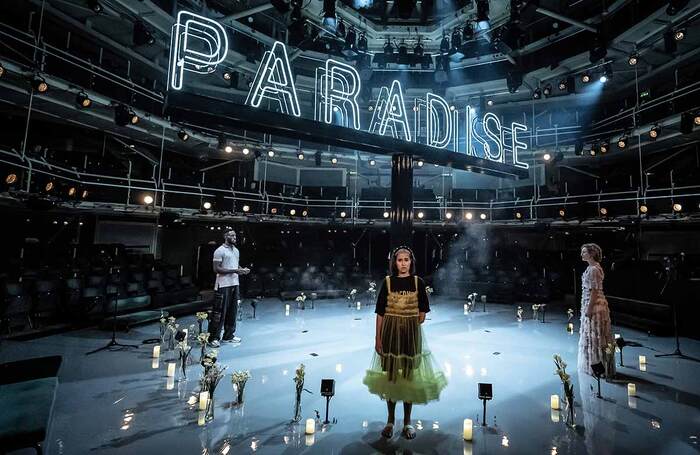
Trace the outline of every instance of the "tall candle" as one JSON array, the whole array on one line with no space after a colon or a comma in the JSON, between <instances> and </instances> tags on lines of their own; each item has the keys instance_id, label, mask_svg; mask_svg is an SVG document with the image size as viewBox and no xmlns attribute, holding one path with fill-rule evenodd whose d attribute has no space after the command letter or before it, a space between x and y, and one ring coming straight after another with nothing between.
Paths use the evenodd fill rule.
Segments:
<instances>
[{"instance_id":1,"label":"tall candle","mask_svg":"<svg viewBox=\"0 0 700 455\"><path fill-rule=\"evenodd\" d=\"M464 419L463 424L463 439L467 441L471 441L473 437L473 423L472 419Z\"/></svg>"},{"instance_id":2,"label":"tall candle","mask_svg":"<svg viewBox=\"0 0 700 455\"><path fill-rule=\"evenodd\" d=\"M560 399L558 395L551 395L550 400L550 405L551 409L558 410L560 409Z\"/></svg>"},{"instance_id":3,"label":"tall candle","mask_svg":"<svg viewBox=\"0 0 700 455\"><path fill-rule=\"evenodd\" d=\"M306 418L305 429L305 434L310 435L314 434L315 430L315 420L312 418L308 418L307 420Z\"/></svg>"},{"instance_id":4,"label":"tall candle","mask_svg":"<svg viewBox=\"0 0 700 455\"><path fill-rule=\"evenodd\" d=\"M572 323L568 323L567 329L570 334L572 334L574 330L574 324Z\"/></svg>"},{"instance_id":5,"label":"tall candle","mask_svg":"<svg viewBox=\"0 0 700 455\"><path fill-rule=\"evenodd\" d=\"M170 377L174 377L175 375L176 367L176 363L174 362L168 362L167 371L167 376Z\"/></svg>"},{"instance_id":6,"label":"tall candle","mask_svg":"<svg viewBox=\"0 0 700 455\"><path fill-rule=\"evenodd\" d=\"M199 395L199 410L206 410L207 408L208 401L209 397L209 393L206 391L202 391Z\"/></svg>"},{"instance_id":7,"label":"tall candle","mask_svg":"<svg viewBox=\"0 0 700 455\"><path fill-rule=\"evenodd\" d=\"M290 310L290 306L289 304L285 304L285 315L288 316L289 316Z\"/></svg>"},{"instance_id":8,"label":"tall candle","mask_svg":"<svg viewBox=\"0 0 700 455\"><path fill-rule=\"evenodd\" d=\"M158 358L160 355L160 349L161 349L160 345L155 345L153 349L153 353L152 357L154 358Z\"/></svg>"},{"instance_id":9,"label":"tall candle","mask_svg":"<svg viewBox=\"0 0 700 455\"><path fill-rule=\"evenodd\" d=\"M361 308L361 303L359 300L357 303L357 310L360 310Z\"/></svg>"},{"instance_id":10,"label":"tall candle","mask_svg":"<svg viewBox=\"0 0 700 455\"><path fill-rule=\"evenodd\" d=\"M639 356L639 361L640 365L648 363L646 361L646 356L642 355Z\"/></svg>"},{"instance_id":11,"label":"tall candle","mask_svg":"<svg viewBox=\"0 0 700 455\"><path fill-rule=\"evenodd\" d=\"M632 383L628 383L627 387L629 396L636 396L636 384Z\"/></svg>"}]
</instances>

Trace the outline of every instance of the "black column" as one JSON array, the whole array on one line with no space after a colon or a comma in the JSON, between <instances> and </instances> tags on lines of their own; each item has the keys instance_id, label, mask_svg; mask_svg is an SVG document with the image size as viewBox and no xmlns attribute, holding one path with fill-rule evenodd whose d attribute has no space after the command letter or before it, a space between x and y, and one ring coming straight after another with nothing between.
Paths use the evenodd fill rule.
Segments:
<instances>
[{"instance_id":1,"label":"black column","mask_svg":"<svg viewBox=\"0 0 700 455\"><path fill-rule=\"evenodd\" d=\"M391 201L391 244L392 248L401 245L412 246L413 197L412 193L413 185L413 163L411 155L399 154L394 154L392 158Z\"/></svg>"}]
</instances>

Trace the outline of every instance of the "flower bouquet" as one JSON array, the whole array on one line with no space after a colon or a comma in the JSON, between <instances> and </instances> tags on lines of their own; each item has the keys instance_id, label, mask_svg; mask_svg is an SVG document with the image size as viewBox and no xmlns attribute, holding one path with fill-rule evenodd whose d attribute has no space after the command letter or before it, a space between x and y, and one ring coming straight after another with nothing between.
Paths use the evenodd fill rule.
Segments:
<instances>
[{"instance_id":1,"label":"flower bouquet","mask_svg":"<svg viewBox=\"0 0 700 455\"><path fill-rule=\"evenodd\" d=\"M252 376L248 370L235 371L237 372L232 373L231 379L232 383L236 390L237 394L237 398L236 402L239 404L243 403L243 394L245 386L247 382Z\"/></svg>"},{"instance_id":2,"label":"flower bouquet","mask_svg":"<svg viewBox=\"0 0 700 455\"><path fill-rule=\"evenodd\" d=\"M356 300L357 294L357 290L353 288L349 293L348 298L350 301L348 305L348 307L353 307L356 305L354 305Z\"/></svg>"},{"instance_id":3,"label":"flower bouquet","mask_svg":"<svg viewBox=\"0 0 700 455\"><path fill-rule=\"evenodd\" d=\"M467 296L467 312L469 312L473 311L473 308L476 302L476 299L478 295L477 293L472 293Z\"/></svg>"},{"instance_id":4,"label":"flower bouquet","mask_svg":"<svg viewBox=\"0 0 700 455\"><path fill-rule=\"evenodd\" d=\"M184 378L187 378L186 373L186 368L188 361L192 348L192 346L188 345L186 339L182 339L184 340L179 341L177 345L179 356L179 361L180 359L182 373Z\"/></svg>"},{"instance_id":5,"label":"flower bouquet","mask_svg":"<svg viewBox=\"0 0 700 455\"><path fill-rule=\"evenodd\" d=\"M539 315L539 310L540 312L541 305L537 304L533 304L532 307L533 315L533 319L538 319Z\"/></svg>"},{"instance_id":6,"label":"flower bouquet","mask_svg":"<svg viewBox=\"0 0 700 455\"><path fill-rule=\"evenodd\" d=\"M168 350L175 350L175 335L177 332L180 325L175 322L176 318L171 315L168 319L167 323L168 343Z\"/></svg>"},{"instance_id":7,"label":"flower bouquet","mask_svg":"<svg viewBox=\"0 0 700 455\"><path fill-rule=\"evenodd\" d=\"M305 309L305 304L306 296L303 292L298 296L297 296L295 300L297 303L297 307L303 310Z\"/></svg>"},{"instance_id":8,"label":"flower bouquet","mask_svg":"<svg viewBox=\"0 0 700 455\"><path fill-rule=\"evenodd\" d=\"M603 363L605 370L605 375L608 380L612 378L615 367L615 361L616 343L610 342L603 348L603 352L601 358L603 359Z\"/></svg>"},{"instance_id":9,"label":"flower bouquet","mask_svg":"<svg viewBox=\"0 0 700 455\"><path fill-rule=\"evenodd\" d=\"M159 321L160 323L159 329L160 331L159 335L160 337L160 342L162 345L165 341L165 337L167 332L167 328L168 320L165 316L163 312L161 310L161 316Z\"/></svg>"},{"instance_id":10,"label":"flower bouquet","mask_svg":"<svg viewBox=\"0 0 700 455\"><path fill-rule=\"evenodd\" d=\"M199 333L197 337L197 342L200 343L201 352L200 359L203 359L205 355L205 351L206 345L208 342L210 334L207 332L202 332L204 333Z\"/></svg>"},{"instance_id":11,"label":"flower bouquet","mask_svg":"<svg viewBox=\"0 0 700 455\"><path fill-rule=\"evenodd\" d=\"M196 314L196 318L198 326L198 334L201 334L203 330L203 322L208 319L208 313L206 312L197 312Z\"/></svg>"},{"instance_id":12,"label":"flower bouquet","mask_svg":"<svg viewBox=\"0 0 700 455\"><path fill-rule=\"evenodd\" d=\"M523 310L522 306L518 306L516 312L517 316L517 320L518 322L522 322L523 316Z\"/></svg>"},{"instance_id":13,"label":"flower bouquet","mask_svg":"<svg viewBox=\"0 0 700 455\"><path fill-rule=\"evenodd\" d=\"M556 373L560 378L562 382L567 405L567 423L574 428L574 398L573 387L570 375L566 373L566 369L567 365L559 355L557 353L553 356L556 368Z\"/></svg>"},{"instance_id":14,"label":"flower bouquet","mask_svg":"<svg viewBox=\"0 0 700 455\"><path fill-rule=\"evenodd\" d=\"M200 380L200 387L201 391L205 391L209 393L209 398L207 406L207 411L206 415L207 420L212 420L214 416L214 392L224 374L225 366L221 368L215 363L217 358L213 357L213 360L208 360L209 366L205 366L205 370L201 379Z\"/></svg>"},{"instance_id":15,"label":"flower bouquet","mask_svg":"<svg viewBox=\"0 0 700 455\"><path fill-rule=\"evenodd\" d=\"M304 364L300 364L296 370L294 380L296 388L295 402L294 415L292 422L299 422L301 419L301 404L302 392L305 391L311 394L312 392L304 388L305 370Z\"/></svg>"},{"instance_id":16,"label":"flower bouquet","mask_svg":"<svg viewBox=\"0 0 700 455\"><path fill-rule=\"evenodd\" d=\"M572 321L574 317L574 309L570 308L567 311L568 322L572 322Z\"/></svg>"},{"instance_id":17,"label":"flower bouquet","mask_svg":"<svg viewBox=\"0 0 700 455\"><path fill-rule=\"evenodd\" d=\"M374 281L370 281L369 283L369 287L367 291L370 297L371 301L376 301L376 293L377 295L376 282Z\"/></svg>"}]
</instances>

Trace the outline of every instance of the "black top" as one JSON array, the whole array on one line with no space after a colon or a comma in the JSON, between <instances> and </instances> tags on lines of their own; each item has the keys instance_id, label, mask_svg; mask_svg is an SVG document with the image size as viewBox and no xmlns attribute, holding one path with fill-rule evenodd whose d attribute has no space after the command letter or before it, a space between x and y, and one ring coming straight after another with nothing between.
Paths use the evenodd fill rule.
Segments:
<instances>
[{"instance_id":1,"label":"black top","mask_svg":"<svg viewBox=\"0 0 700 455\"><path fill-rule=\"evenodd\" d=\"M392 276L390 279L391 288L392 292L401 292L399 291L416 292L414 274L407 277ZM425 282L418 276L418 300L419 312L425 313L430 312L428 295L427 295ZM388 291L386 285L386 280L384 279L377 298L375 313L384 316L387 303Z\"/></svg>"}]
</instances>

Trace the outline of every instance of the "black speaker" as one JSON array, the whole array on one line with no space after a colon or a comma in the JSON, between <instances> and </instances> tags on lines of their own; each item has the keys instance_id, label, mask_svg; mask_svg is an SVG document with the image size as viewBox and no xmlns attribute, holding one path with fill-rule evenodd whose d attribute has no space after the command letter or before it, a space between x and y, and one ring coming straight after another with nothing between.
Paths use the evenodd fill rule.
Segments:
<instances>
[{"instance_id":1,"label":"black speaker","mask_svg":"<svg viewBox=\"0 0 700 455\"><path fill-rule=\"evenodd\" d=\"M488 383L479 383L478 386L478 391L479 399L485 400L489 400L493 398L492 391L492 384Z\"/></svg>"},{"instance_id":2,"label":"black speaker","mask_svg":"<svg viewBox=\"0 0 700 455\"><path fill-rule=\"evenodd\" d=\"M321 396L331 397L334 396L335 380L333 379L322 379L321 384L321 388L320 392Z\"/></svg>"}]
</instances>

